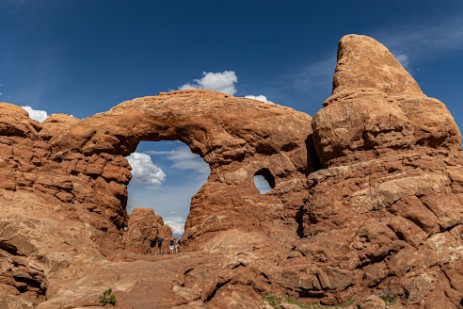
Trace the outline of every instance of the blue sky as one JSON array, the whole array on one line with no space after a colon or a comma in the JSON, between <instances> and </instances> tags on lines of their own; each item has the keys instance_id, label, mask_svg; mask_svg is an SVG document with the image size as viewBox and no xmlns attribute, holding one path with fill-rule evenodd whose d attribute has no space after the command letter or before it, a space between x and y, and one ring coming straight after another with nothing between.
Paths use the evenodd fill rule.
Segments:
<instances>
[{"instance_id":1,"label":"blue sky","mask_svg":"<svg viewBox=\"0 0 463 309\"><path fill-rule=\"evenodd\" d=\"M386 45L412 74L427 95L438 98L448 106L460 127L463 123L463 111L459 103L463 98L463 1L428 1L424 0L390 1L336 1L254 0L240 1L181 0L158 1L78 0L0 0L0 100L52 113L66 113L82 118L104 111L125 100L188 86L217 89L239 96L262 95L272 102L292 107L313 115L330 94L338 40L345 34L353 33L369 35ZM197 164L199 158L191 157L182 143L140 144L138 151L149 155L154 164L166 174L160 184L150 183L144 174L131 183L129 194L132 203L153 207L166 218L173 218L181 225L188 212L188 201L201 185L198 177L205 177L208 168ZM170 198L168 192L183 192L189 187L188 196L179 202L177 194Z\"/></svg>"}]
</instances>

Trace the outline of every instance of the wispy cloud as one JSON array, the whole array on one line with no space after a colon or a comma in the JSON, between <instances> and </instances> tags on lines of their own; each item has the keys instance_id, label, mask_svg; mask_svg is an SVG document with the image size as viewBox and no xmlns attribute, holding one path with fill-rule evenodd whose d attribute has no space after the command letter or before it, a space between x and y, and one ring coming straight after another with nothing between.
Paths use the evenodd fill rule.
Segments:
<instances>
[{"instance_id":1,"label":"wispy cloud","mask_svg":"<svg viewBox=\"0 0 463 309\"><path fill-rule=\"evenodd\" d=\"M404 68L409 69L410 62L409 61L409 56L407 54L399 52L395 52L397 53L393 53L397 60L401 63Z\"/></svg>"},{"instance_id":2,"label":"wispy cloud","mask_svg":"<svg viewBox=\"0 0 463 309\"><path fill-rule=\"evenodd\" d=\"M46 111L42 110L36 110L34 109L30 106L21 106L22 108L28 112L30 118L40 122L43 122L47 117L48 119L48 114Z\"/></svg>"},{"instance_id":3,"label":"wispy cloud","mask_svg":"<svg viewBox=\"0 0 463 309\"><path fill-rule=\"evenodd\" d=\"M389 48L400 63L413 74L419 70L415 67L419 62L436 58L451 52L463 51L463 18L459 16L445 21L428 22L424 24L400 24L377 29L365 34L371 36ZM318 58L306 59L301 59L299 66L278 76L267 82L268 86L264 84L257 90L272 96L280 103L285 101L289 98L299 98L312 103L307 104L307 112L313 113L320 107L320 103L331 94L332 80L336 64L336 49L334 45L325 55Z\"/></svg>"},{"instance_id":4,"label":"wispy cloud","mask_svg":"<svg viewBox=\"0 0 463 309\"><path fill-rule=\"evenodd\" d=\"M134 152L126 158L129 162L132 168L132 175L135 180L145 183L153 185L160 185L165 180L166 176L162 169L157 166L152 162L151 158L148 154L144 153Z\"/></svg>"},{"instance_id":5,"label":"wispy cloud","mask_svg":"<svg viewBox=\"0 0 463 309\"><path fill-rule=\"evenodd\" d=\"M426 24L421 24L409 25L398 27L391 27L386 30L380 30L372 33L373 37L387 46L401 63L406 67L411 63L430 59L444 55L450 52L459 51L463 51L463 18L459 16L445 21L440 20L437 22L426 22Z\"/></svg>"},{"instance_id":6,"label":"wispy cloud","mask_svg":"<svg viewBox=\"0 0 463 309\"><path fill-rule=\"evenodd\" d=\"M204 162L202 158L199 155L193 154L187 146L182 146L172 150L166 151L158 151L152 150L145 153L155 156L166 156L164 157L172 162L172 167L178 169L182 171L192 171L196 173L201 177L209 175L210 171L208 164Z\"/></svg>"},{"instance_id":7,"label":"wispy cloud","mask_svg":"<svg viewBox=\"0 0 463 309\"><path fill-rule=\"evenodd\" d=\"M335 53L331 54L331 55L312 61L308 64L288 74L285 79L289 79L295 90L301 93L318 93L330 88L336 64L336 58Z\"/></svg>"},{"instance_id":8,"label":"wispy cloud","mask_svg":"<svg viewBox=\"0 0 463 309\"><path fill-rule=\"evenodd\" d=\"M203 77L199 79L195 79L193 83L188 83L183 85L179 87L180 90L187 89L205 89L218 91L233 95L237 92L235 85L238 81L238 79L234 71L215 72L203 72Z\"/></svg>"},{"instance_id":9,"label":"wispy cloud","mask_svg":"<svg viewBox=\"0 0 463 309\"><path fill-rule=\"evenodd\" d=\"M304 61L298 66L289 71L283 73L269 81L262 83L257 91L267 94L274 99L272 101L278 104L298 105L300 109L310 114L314 114L324 100L331 95L333 74L336 64L336 49L330 53L326 53L322 58L315 58Z\"/></svg>"},{"instance_id":10,"label":"wispy cloud","mask_svg":"<svg viewBox=\"0 0 463 309\"><path fill-rule=\"evenodd\" d=\"M32 57L27 57L26 53L19 55L15 47L20 45L15 38L9 38L8 42L5 46L0 55L0 63L7 73L12 75L12 79L8 81L8 84L3 92L9 101L29 106L44 106L46 101L45 97L51 92L60 81L59 77L61 68L57 64L59 57L59 50L53 46L48 46L38 49L37 53Z\"/></svg>"}]
</instances>

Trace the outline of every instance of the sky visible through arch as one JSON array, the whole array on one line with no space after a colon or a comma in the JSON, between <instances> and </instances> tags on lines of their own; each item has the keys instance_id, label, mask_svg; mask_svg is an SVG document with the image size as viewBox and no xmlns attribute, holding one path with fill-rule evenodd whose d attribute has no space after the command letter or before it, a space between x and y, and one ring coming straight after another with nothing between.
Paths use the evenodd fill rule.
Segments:
<instances>
[{"instance_id":1,"label":"sky visible through arch","mask_svg":"<svg viewBox=\"0 0 463 309\"><path fill-rule=\"evenodd\" d=\"M208 0L198 1L176 0L164 1L78 0L0 0L0 100L26 107L32 117L42 120L52 113L64 113L83 118L105 111L123 101L138 97L176 89L195 88L210 89L288 106L313 115L330 94L332 77L336 61L337 42L343 35L352 33L369 35L386 45L417 80L423 92L444 102L452 113L459 126L463 127L463 109L460 103L463 99L463 1L400 0L382 1L361 0L357 1L257 0L216 1ZM174 199L160 202L168 190L179 192L187 186L182 179L172 182L187 171L189 177L202 170L184 170L173 166L181 155L188 156L182 143L171 143L152 150L142 145L138 151L149 155L151 164L160 167L165 175L165 180L143 157L137 158L145 164L139 171L148 175L131 182L130 189L135 202L145 206L153 203L174 205ZM146 186L155 187L156 194L145 198L139 191Z\"/></svg>"},{"instance_id":2,"label":"sky visible through arch","mask_svg":"<svg viewBox=\"0 0 463 309\"><path fill-rule=\"evenodd\" d=\"M205 183L210 172L209 165L199 156L192 153L186 144L178 141L162 141L158 142L141 142L138 146L136 152L127 157L132 167L132 179L129 184L128 189L129 197L127 210L130 214L135 207L149 207L154 209L155 213L160 214L176 235L182 235L186 218L189 212L190 200Z\"/></svg>"},{"instance_id":3,"label":"sky visible through arch","mask_svg":"<svg viewBox=\"0 0 463 309\"><path fill-rule=\"evenodd\" d=\"M184 230L184 224L189 212L191 197L195 195L206 182L210 172L209 165L198 155L192 153L186 144L178 141L161 141L157 142L141 142L138 146L136 151L127 158L132 167L132 179L128 187L129 198L127 209L130 214L135 207L149 207L154 209L156 213L161 215L177 236L182 234ZM253 179L257 188L263 195L272 189L263 176L258 175Z\"/></svg>"}]
</instances>

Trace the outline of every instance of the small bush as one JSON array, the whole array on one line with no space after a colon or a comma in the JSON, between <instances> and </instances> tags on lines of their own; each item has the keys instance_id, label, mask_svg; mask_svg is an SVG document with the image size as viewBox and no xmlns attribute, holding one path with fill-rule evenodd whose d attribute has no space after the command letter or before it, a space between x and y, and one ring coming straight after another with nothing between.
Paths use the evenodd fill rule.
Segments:
<instances>
[{"instance_id":1,"label":"small bush","mask_svg":"<svg viewBox=\"0 0 463 309\"><path fill-rule=\"evenodd\" d=\"M323 309L346 308L353 305L357 302L354 296L349 300L341 304L336 305L332 306L328 305L312 304L300 302L300 301L296 299L289 296L282 297L269 294L263 295L263 300L273 307L273 308L278 309L283 308L282 304L286 303L296 305L301 308L308 309Z\"/></svg>"},{"instance_id":2,"label":"small bush","mask_svg":"<svg viewBox=\"0 0 463 309\"><path fill-rule=\"evenodd\" d=\"M293 298L289 296L286 296L286 302L290 304L294 304L302 308L308 308L310 309L314 308L318 308L313 306L315 305L310 304L306 304L301 302L296 299Z\"/></svg>"},{"instance_id":3,"label":"small bush","mask_svg":"<svg viewBox=\"0 0 463 309\"><path fill-rule=\"evenodd\" d=\"M112 294L112 289L110 288L103 292L103 295L99 297L99 301L102 305L106 306L107 304L114 305L115 305L116 301L116 296Z\"/></svg>"},{"instance_id":4,"label":"small bush","mask_svg":"<svg viewBox=\"0 0 463 309\"><path fill-rule=\"evenodd\" d=\"M275 295L267 294L263 296L263 300L273 307L273 308L277 309L281 308L280 303L281 305L282 299L283 298Z\"/></svg>"},{"instance_id":5,"label":"small bush","mask_svg":"<svg viewBox=\"0 0 463 309\"><path fill-rule=\"evenodd\" d=\"M396 295L392 295L388 293L386 293L379 296L383 301L384 301L386 305L393 305L395 304L397 300L397 296Z\"/></svg>"}]
</instances>

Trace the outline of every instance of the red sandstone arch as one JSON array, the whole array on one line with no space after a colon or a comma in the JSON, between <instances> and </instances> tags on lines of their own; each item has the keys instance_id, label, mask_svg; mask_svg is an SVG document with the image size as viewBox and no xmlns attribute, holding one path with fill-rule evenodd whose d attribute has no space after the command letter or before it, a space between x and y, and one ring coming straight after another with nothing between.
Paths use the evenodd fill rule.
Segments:
<instances>
[{"instance_id":1,"label":"red sandstone arch","mask_svg":"<svg viewBox=\"0 0 463 309\"><path fill-rule=\"evenodd\" d=\"M179 140L187 144L194 153L198 154L210 165L211 171L208 181L193 198L186 226L185 239L192 239L196 235L234 227L251 231L259 222L272 222L273 218L284 217L289 213L294 214L301 205L283 198L282 194L289 189L289 182L297 182L299 187L303 185L305 175L311 164L309 155L306 148L306 139L312 133L311 117L306 114L284 107L252 100L232 97L222 93L202 90L188 90L169 93L162 93L158 96L138 98L120 104L111 110L74 123L65 128L64 134L50 136L54 155L61 157L68 157L81 152L87 156L120 157L132 153L140 141ZM269 169L278 184L274 194L263 196L259 195L253 184L254 172L261 169ZM121 195L120 207L124 208L126 197ZM127 184L129 179L118 179L119 184ZM282 190L277 191L281 183ZM270 216L272 220L264 219Z\"/></svg>"}]
</instances>

